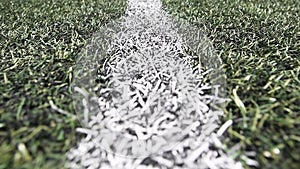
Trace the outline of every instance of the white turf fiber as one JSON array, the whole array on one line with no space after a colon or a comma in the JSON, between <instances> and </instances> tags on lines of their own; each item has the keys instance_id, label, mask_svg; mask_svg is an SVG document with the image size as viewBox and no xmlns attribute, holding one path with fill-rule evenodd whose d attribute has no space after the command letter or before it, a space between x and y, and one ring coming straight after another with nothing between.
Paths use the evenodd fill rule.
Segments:
<instances>
[{"instance_id":1,"label":"white turf fiber","mask_svg":"<svg viewBox=\"0 0 300 169\"><path fill-rule=\"evenodd\" d=\"M224 84L224 78L216 82L205 83L206 78L218 77L211 68L218 68L220 61L216 59L208 41L197 28L173 18L164 11L160 0L129 0L126 15L120 19L103 27L92 39L80 55L77 65L77 74L73 83L75 107L83 127L76 130L86 136L78 144L67 153L66 167L73 169L133 169L137 168L188 169L237 169L242 168L241 162L236 162L232 157L235 151L225 151L226 147L222 142L223 133L233 124L231 120L220 126L220 119L224 112L219 108L226 100L220 93Z\"/></svg>"}]
</instances>

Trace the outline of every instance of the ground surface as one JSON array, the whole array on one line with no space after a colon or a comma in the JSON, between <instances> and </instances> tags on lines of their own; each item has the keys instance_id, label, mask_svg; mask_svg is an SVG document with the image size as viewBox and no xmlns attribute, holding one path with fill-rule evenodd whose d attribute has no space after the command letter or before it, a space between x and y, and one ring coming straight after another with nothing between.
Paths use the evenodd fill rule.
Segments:
<instances>
[{"instance_id":1,"label":"ground surface","mask_svg":"<svg viewBox=\"0 0 300 169\"><path fill-rule=\"evenodd\" d=\"M69 86L72 79L72 68L75 63L76 55L89 37L103 24L114 18L119 17L125 10L125 1L114 1L102 0L95 2L91 0L74 1L68 0L45 2L41 0L5 0L0 2L0 134L0 168L59 168L63 165L65 152L76 142L74 130L79 125L73 108ZM257 154L256 158L261 164L261 168L299 168L300 154L299 112L300 98L299 64L300 48L299 38L300 34L300 21L299 16L300 4L296 1L249 2L237 0L226 3L218 0L208 1L202 1L190 0L186 1L172 0L165 0L166 8L177 16L184 18L201 26L206 26L207 33L222 58L227 79L229 95L232 99L227 108L227 113L225 119L234 119L234 125L229 131L229 138L232 143L240 142L243 150L255 150ZM54 105L68 112L54 111Z\"/></svg>"},{"instance_id":2,"label":"ground surface","mask_svg":"<svg viewBox=\"0 0 300 169\"><path fill-rule=\"evenodd\" d=\"M0 2L0 46L1 51L0 70L0 106L0 150L1 154L0 163L0 168L29 168L27 169L40 168L63 168L65 153L76 140L74 132L75 126L79 126L79 122L76 119L69 90L69 85L72 78L72 68L75 64L77 54L86 41L88 37L103 24L114 18L119 17L124 11L126 6L125 1L119 1L101 0L97 1L89 0L55 0L51 1L37 0L28 0L24 1L16 0L6 0ZM53 110L50 105L51 101L60 108L67 111L73 115L65 115ZM25 152L28 151L29 155Z\"/></svg>"},{"instance_id":3,"label":"ground surface","mask_svg":"<svg viewBox=\"0 0 300 169\"><path fill-rule=\"evenodd\" d=\"M261 1L245 1L241 0L225 2L217 0L207 1L187 0L189 1L173 0L163 0L167 7L174 15L184 18L201 26L206 26L207 34L213 42L216 49L218 50L223 61L228 84L228 92L233 101L228 105L227 109L228 113L226 118L234 118L234 123L233 128L229 130L230 139L242 143L244 150L255 150L257 153L256 159L261 163L261 168L299 168L300 163L300 132L299 128L300 120L299 113L300 97L299 82L300 62L300 21L299 17L300 5L298 1L271 1L267 2ZM240 98L243 104L238 104ZM277 154L279 148L280 154Z\"/></svg>"}]
</instances>

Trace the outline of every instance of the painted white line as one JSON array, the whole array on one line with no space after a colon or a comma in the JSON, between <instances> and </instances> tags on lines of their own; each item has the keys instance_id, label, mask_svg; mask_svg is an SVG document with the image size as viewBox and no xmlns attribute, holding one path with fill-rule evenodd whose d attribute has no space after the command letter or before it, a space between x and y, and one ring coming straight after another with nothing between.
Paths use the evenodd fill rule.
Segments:
<instances>
[{"instance_id":1,"label":"painted white line","mask_svg":"<svg viewBox=\"0 0 300 169\"><path fill-rule=\"evenodd\" d=\"M87 168L91 169L104 168L120 169L127 168L214 168L242 168L241 163L233 160L229 155L224 152L220 138L228 127L232 125L232 121L225 123L218 131L220 118L224 113L213 106L224 103L225 99L220 97L219 88L223 83L205 84L206 73L214 77L211 73L215 69L207 70L197 62L200 60L206 64L211 64L210 68L218 69L219 61L214 59L212 50L209 43L199 30L186 23L180 22L168 15L162 8L162 3L158 0L128 0L128 5L126 16L115 22L103 27L81 54L77 67L77 75L73 85L75 90L74 99L78 117L84 127L76 130L87 135L85 139L81 140L76 147L70 150L67 155L67 168ZM194 56L188 52L187 48L201 56ZM197 38L196 43L191 39L192 35ZM110 58L104 59L107 54ZM97 78L101 83L95 82ZM99 67L104 62L103 66Z\"/></svg>"}]
</instances>

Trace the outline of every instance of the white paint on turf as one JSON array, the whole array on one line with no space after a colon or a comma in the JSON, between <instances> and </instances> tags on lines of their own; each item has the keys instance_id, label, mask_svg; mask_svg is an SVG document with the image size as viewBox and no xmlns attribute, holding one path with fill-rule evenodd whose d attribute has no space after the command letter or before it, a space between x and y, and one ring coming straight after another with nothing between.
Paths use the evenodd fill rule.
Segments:
<instances>
[{"instance_id":1,"label":"white paint on turf","mask_svg":"<svg viewBox=\"0 0 300 169\"><path fill-rule=\"evenodd\" d=\"M163 10L160 0L129 0L126 16L117 21L106 25L96 34L81 53L77 65L74 83L74 100L77 113L82 125L77 131L86 135L78 144L78 146L70 150L67 155L66 168L87 168L91 169L104 168L120 169L145 168L242 168L241 163L235 161L223 150L224 146L220 139L227 128L231 125L233 121L228 121L221 128L219 119L223 114L222 110L217 107L226 101L222 97L224 79L219 70L220 62L214 55L212 47L205 36L195 27L171 17ZM204 79L210 78L210 84Z\"/></svg>"}]
</instances>

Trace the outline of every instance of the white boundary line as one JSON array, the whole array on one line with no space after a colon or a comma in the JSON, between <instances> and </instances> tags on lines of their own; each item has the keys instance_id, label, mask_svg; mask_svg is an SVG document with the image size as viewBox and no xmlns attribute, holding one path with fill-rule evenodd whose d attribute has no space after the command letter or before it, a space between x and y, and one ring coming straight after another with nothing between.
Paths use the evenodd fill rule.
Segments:
<instances>
[{"instance_id":1,"label":"white boundary line","mask_svg":"<svg viewBox=\"0 0 300 169\"><path fill-rule=\"evenodd\" d=\"M217 169L226 168L242 168L241 163L233 160L223 149L223 145L220 139L227 128L232 125L232 121L226 122L223 126L219 126L219 119L224 113L210 106L214 102L221 104L225 100L218 97L217 89L213 91L217 93L205 94L206 90L217 87L202 83L204 76L203 67L193 65L196 56L188 55L183 47L185 43L198 51L205 50L207 40L195 29L194 36L203 42L199 44L192 46L194 42L186 42L179 32L178 25L163 9L160 0L128 0L127 16L122 18L115 23L102 28L99 34L100 38L96 37L82 54L88 57L89 61L78 62L79 72L83 74L99 62L96 58L108 52L112 56L106 60L102 70L105 74L101 79L108 80L105 87L92 87L97 91L95 95L89 95L90 91L84 89L83 84L94 80L96 74L87 74L88 81L75 81L75 90L82 96L79 100L82 105L78 113L83 113L83 127L76 131L87 134L86 138L80 141L77 147L70 150L67 155L68 160L66 166L68 168L88 168L92 169L103 168L123 169L124 168L213 168ZM212 52L208 50L209 56L213 56ZM91 63L91 65L83 65L83 63ZM211 58L204 58L207 62ZM78 118L82 121L82 114Z\"/></svg>"}]
</instances>

